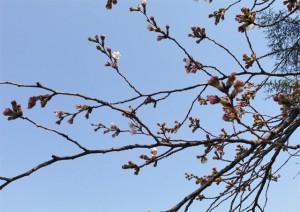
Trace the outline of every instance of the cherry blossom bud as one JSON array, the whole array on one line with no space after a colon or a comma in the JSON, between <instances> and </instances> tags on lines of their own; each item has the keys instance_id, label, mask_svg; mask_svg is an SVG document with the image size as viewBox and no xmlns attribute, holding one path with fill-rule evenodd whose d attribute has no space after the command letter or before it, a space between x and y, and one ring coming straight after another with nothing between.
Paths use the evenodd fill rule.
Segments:
<instances>
[{"instance_id":1,"label":"cherry blossom bud","mask_svg":"<svg viewBox=\"0 0 300 212\"><path fill-rule=\"evenodd\" d=\"M28 109L30 109L34 107L36 105L37 97L33 96L29 98L28 103Z\"/></svg>"},{"instance_id":2,"label":"cherry blossom bud","mask_svg":"<svg viewBox=\"0 0 300 212\"><path fill-rule=\"evenodd\" d=\"M244 84L245 83L241 80L236 80L234 84L234 88L237 89L243 86Z\"/></svg>"},{"instance_id":3,"label":"cherry blossom bud","mask_svg":"<svg viewBox=\"0 0 300 212\"><path fill-rule=\"evenodd\" d=\"M13 111L9 108L6 108L3 113L3 115L8 116L12 115Z\"/></svg>"},{"instance_id":4,"label":"cherry blossom bud","mask_svg":"<svg viewBox=\"0 0 300 212\"><path fill-rule=\"evenodd\" d=\"M208 80L208 84L214 87L216 87L220 85L219 81L217 76L212 76L210 80Z\"/></svg>"},{"instance_id":5,"label":"cherry blossom bud","mask_svg":"<svg viewBox=\"0 0 300 212\"><path fill-rule=\"evenodd\" d=\"M63 112L59 110L55 111L54 110L55 115L57 118L61 118L63 114Z\"/></svg>"},{"instance_id":6,"label":"cherry blossom bud","mask_svg":"<svg viewBox=\"0 0 300 212\"><path fill-rule=\"evenodd\" d=\"M109 67L107 66L111 66L111 63L107 62L106 61L105 66Z\"/></svg>"},{"instance_id":7,"label":"cherry blossom bud","mask_svg":"<svg viewBox=\"0 0 300 212\"><path fill-rule=\"evenodd\" d=\"M218 96L214 95L208 95L207 98L209 100L210 104L215 104L220 102L221 100Z\"/></svg>"}]
</instances>

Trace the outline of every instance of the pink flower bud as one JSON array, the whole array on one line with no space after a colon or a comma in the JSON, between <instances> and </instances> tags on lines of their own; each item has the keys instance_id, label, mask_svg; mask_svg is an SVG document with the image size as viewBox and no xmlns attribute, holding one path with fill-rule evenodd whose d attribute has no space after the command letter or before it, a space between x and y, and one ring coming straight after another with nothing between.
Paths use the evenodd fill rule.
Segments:
<instances>
[{"instance_id":1,"label":"pink flower bud","mask_svg":"<svg viewBox=\"0 0 300 212\"><path fill-rule=\"evenodd\" d=\"M220 98L218 96L214 95L208 95L207 98L210 103L211 104L215 104L220 102Z\"/></svg>"},{"instance_id":2,"label":"pink flower bud","mask_svg":"<svg viewBox=\"0 0 300 212\"><path fill-rule=\"evenodd\" d=\"M3 115L8 116L12 115L13 111L9 108L6 108L3 113Z\"/></svg>"},{"instance_id":3,"label":"pink flower bud","mask_svg":"<svg viewBox=\"0 0 300 212\"><path fill-rule=\"evenodd\" d=\"M208 80L208 84L214 87L216 87L220 85L219 81L217 76L212 76L210 80Z\"/></svg>"}]
</instances>

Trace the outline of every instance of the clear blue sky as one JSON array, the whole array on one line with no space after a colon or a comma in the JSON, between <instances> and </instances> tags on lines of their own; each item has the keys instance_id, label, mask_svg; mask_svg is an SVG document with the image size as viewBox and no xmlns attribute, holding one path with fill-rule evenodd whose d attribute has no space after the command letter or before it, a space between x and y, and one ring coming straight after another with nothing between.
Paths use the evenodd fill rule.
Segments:
<instances>
[{"instance_id":1,"label":"clear blue sky","mask_svg":"<svg viewBox=\"0 0 300 212\"><path fill-rule=\"evenodd\" d=\"M106 60L87 39L91 36L105 34L107 38L106 42L113 50L121 53L119 64L121 70L135 86L145 93L176 88L206 82L206 78L199 74L193 75L186 74L182 60L185 56L171 41L156 42L156 33L149 32L146 28L147 24L141 14L129 12L129 7L137 5L140 1L121 1L110 11L105 10L105 0L0 0L0 81L11 81L27 84L38 82L58 90L78 92L108 101L121 100L135 95L113 70L103 66ZM120 212L141 212L150 210L154 212L168 209L198 187L191 181L187 181L184 176L185 172L203 175L210 172L210 164L203 165L194 157L203 151L195 149L180 153L161 162L157 168L147 167L136 177L131 170L122 170L121 166L129 160L140 162L137 156L148 151L131 151L106 155L94 155L72 161L61 162L41 170L8 186L0 192L0 211L7 212ZM170 24L171 35L177 38L195 58L206 64L216 65L229 73L238 70L238 66L220 50L210 44L195 45L195 41L187 37L193 24L204 27L210 35L239 55L249 52L245 49L246 41L236 29L238 26L233 17L238 11L234 10L228 14L229 19L216 28L207 17L209 13L223 6L217 1L211 5L203 1L195 2L191 0L148 0L148 14L154 16L160 25ZM121 126L127 126L120 115L105 110L93 113L92 119L87 121L82 117L77 118L73 126L64 122L59 126L55 124L54 110L75 111L74 105L84 101L71 98L58 98L43 109L37 107L31 111L26 109L27 101L30 96L44 94L44 91L0 86L1 97L0 102L1 110L8 107L12 98L23 105L25 115L42 124L64 132L91 148L103 148L138 142L143 138L136 136L129 136L113 139L108 135L104 136L101 132L94 133L90 123L102 122L108 124L113 122ZM52 154L61 155L75 154L77 150L62 138L34 127L20 120L9 122L0 115L0 176L14 176L50 158ZM281 172L282 178L270 188L267 212L300 211L299 200L300 178L292 179L300 169L293 159ZM176 119L182 120L197 92L193 91L185 95L174 95L164 104L159 105L160 114L151 109L143 111L144 120L155 130L155 123L165 121L170 124ZM193 115L198 115L207 121L207 128L220 129L223 122L219 121L222 114L221 108L213 107L205 111L194 111ZM266 51L266 41L255 29L249 33L255 41L254 47L258 53ZM267 102L259 95L256 105L262 112L279 113L279 107ZM196 202L190 211L201 211L204 207L202 202ZM198 133L189 136L200 136Z\"/></svg>"}]
</instances>

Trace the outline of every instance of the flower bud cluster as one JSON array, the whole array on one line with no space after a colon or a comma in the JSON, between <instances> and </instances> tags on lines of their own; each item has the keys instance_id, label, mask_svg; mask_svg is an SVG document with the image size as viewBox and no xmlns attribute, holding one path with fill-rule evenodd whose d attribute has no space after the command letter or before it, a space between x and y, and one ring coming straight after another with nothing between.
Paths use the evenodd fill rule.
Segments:
<instances>
[{"instance_id":1,"label":"flower bud cluster","mask_svg":"<svg viewBox=\"0 0 300 212\"><path fill-rule=\"evenodd\" d=\"M198 154L197 159L199 159L200 160L202 164L204 164L208 162L208 160L206 156L204 155L199 156Z\"/></svg>"},{"instance_id":2,"label":"flower bud cluster","mask_svg":"<svg viewBox=\"0 0 300 212\"><path fill-rule=\"evenodd\" d=\"M55 116L60 120L58 120L56 122L56 124L60 125L63 120L67 117L71 115L72 115L70 119L68 121L69 124L73 124L74 118L75 118L77 114L73 114L73 115L67 112L64 112L60 110L58 110L54 111Z\"/></svg>"},{"instance_id":3,"label":"flower bud cluster","mask_svg":"<svg viewBox=\"0 0 300 212\"><path fill-rule=\"evenodd\" d=\"M137 126L132 122L130 122L128 123L130 130L131 134L134 135L136 134L136 130Z\"/></svg>"},{"instance_id":4,"label":"flower bud cluster","mask_svg":"<svg viewBox=\"0 0 300 212\"><path fill-rule=\"evenodd\" d=\"M281 109L282 111L282 115L285 119L287 116L287 115L291 108L292 108L295 106L300 106L300 88L298 84L295 84L293 88L293 92L291 93L283 94L285 93L280 93L276 95L273 96L273 100L279 104L280 105L282 105Z\"/></svg>"},{"instance_id":5,"label":"flower bud cluster","mask_svg":"<svg viewBox=\"0 0 300 212\"><path fill-rule=\"evenodd\" d=\"M287 5L288 11L291 12L294 8L298 10L300 10L300 1L296 0L287 0L282 3L285 5Z\"/></svg>"},{"instance_id":6,"label":"flower bud cluster","mask_svg":"<svg viewBox=\"0 0 300 212\"><path fill-rule=\"evenodd\" d=\"M20 117L22 117L23 114L22 109L20 104L16 104L18 103L15 100L11 101L11 108L6 108L3 113L4 116L8 116L7 120L12 120L16 119Z\"/></svg>"},{"instance_id":7,"label":"flower bud cluster","mask_svg":"<svg viewBox=\"0 0 300 212\"><path fill-rule=\"evenodd\" d=\"M122 169L135 169L135 173L133 174L137 175L138 175L138 174L140 170L140 169L137 164L136 165L133 161L129 161L128 164L124 164L122 167Z\"/></svg>"},{"instance_id":8,"label":"flower bud cluster","mask_svg":"<svg viewBox=\"0 0 300 212\"><path fill-rule=\"evenodd\" d=\"M105 46L105 40L106 36L105 35L101 35L99 40L99 36L97 35L93 38L89 37L88 39L89 41L97 43L96 49L106 55L110 60L110 62L106 62L104 65L108 67L110 66L114 68L117 68L117 60L119 60L121 56L120 52L118 51L112 52L111 48L109 46Z\"/></svg>"},{"instance_id":9,"label":"flower bud cluster","mask_svg":"<svg viewBox=\"0 0 300 212\"><path fill-rule=\"evenodd\" d=\"M183 61L184 62L186 63L185 67L186 73L193 73L193 74L197 72L197 70L199 70L204 66L200 63L195 61L190 59L191 58L184 58Z\"/></svg>"},{"instance_id":10,"label":"flower bud cluster","mask_svg":"<svg viewBox=\"0 0 300 212\"><path fill-rule=\"evenodd\" d=\"M238 27L238 31L240 32L244 32L248 29L249 29L253 28L255 23L255 19L256 13L251 11L249 8L245 8L245 7L241 9L241 10L243 14L236 15L236 16L235 20L239 23L243 23L242 25Z\"/></svg>"},{"instance_id":11,"label":"flower bud cluster","mask_svg":"<svg viewBox=\"0 0 300 212\"><path fill-rule=\"evenodd\" d=\"M179 121L175 120L175 126L172 128L170 128L166 127L166 123L161 123L163 124L157 123L158 127L159 125L160 131L156 132L159 134L172 133L177 133L178 129L181 127L181 123Z\"/></svg>"},{"instance_id":12,"label":"flower bud cluster","mask_svg":"<svg viewBox=\"0 0 300 212\"><path fill-rule=\"evenodd\" d=\"M198 44L204 39L208 36L206 36L205 28L201 28L196 26L192 26L192 28L191 26L192 34L187 35L192 38L200 38L196 40L197 45Z\"/></svg>"},{"instance_id":13,"label":"flower bud cluster","mask_svg":"<svg viewBox=\"0 0 300 212\"><path fill-rule=\"evenodd\" d=\"M236 152L235 158L237 158L241 155L246 151L249 150L243 146L239 144L238 144L235 150Z\"/></svg>"},{"instance_id":14,"label":"flower bud cluster","mask_svg":"<svg viewBox=\"0 0 300 212\"><path fill-rule=\"evenodd\" d=\"M197 99L201 106L202 105L207 105L207 99L204 98L200 95L199 94Z\"/></svg>"},{"instance_id":15,"label":"flower bud cluster","mask_svg":"<svg viewBox=\"0 0 300 212\"><path fill-rule=\"evenodd\" d=\"M111 132L111 131L114 132L112 135L113 138L119 135L121 131L117 126L116 124L112 123L111 122L110 128L106 128L103 133L105 134Z\"/></svg>"},{"instance_id":16,"label":"flower bud cluster","mask_svg":"<svg viewBox=\"0 0 300 212\"><path fill-rule=\"evenodd\" d=\"M261 129L262 127L266 125L266 122L262 120L262 118L260 114L256 113L253 115L254 120L253 127L257 127L257 129Z\"/></svg>"},{"instance_id":17,"label":"flower bud cluster","mask_svg":"<svg viewBox=\"0 0 300 212\"><path fill-rule=\"evenodd\" d=\"M164 31L158 26L153 16L151 16L148 21L149 23L147 27L148 30L152 32L153 31L161 34L157 36L157 41L161 41L161 40L169 38L169 33L170 25L167 25L165 26L166 30Z\"/></svg>"},{"instance_id":18,"label":"flower bud cluster","mask_svg":"<svg viewBox=\"0 0 300 212\"><path fill-rule=\"evenodd\" d=\"M243 56L243 60L245 63L246 64L245 68L248 69L251 67L252 67L253 64L256 59L256 54L254 53L252 53L251 56L249 56L245 54Z\"/></svg>"},{"instance_id":19,"label":"flower bud cluster","mask_svg":"<svg viewBox=\"0 0 300 212\"><path fill-rule=\"evenodd\" d=\"M225 8L221 8L217 11L214 11L213 14L209 14L208 18L212 18L212 16L215 20L215 25L216 25L221 21L219 20L224 20L225 18L225 14L226 10Z\"/></svg>"},{"instance_id":20,"label":"flower bud cluster","mask_svg":"<svg viewBox=\"0 0 300 212\"><path fill-rule=\"evenodd\" d=\"M132 6L129 8L130 12L136 12L140 11L144 13L145 15L146 11L147 0L143 0L140 5L139 3L137 7L132 7Z\"/></svg>"},{"instance_id":21,"label":"flower bud cluster","mask_svg":"<svg viewBox=\"0 0 300 212\"><path fill-rule=\"evenodd\" d=\"M220 82L217 76L212 76L208 81L208 85L209 85L216 88L220 91L226 95L227 96L221 97L221 98L216 95L209 95L207 96L207 100L212 104L218 104L218 103L222 104L224 112L225 112L222 119L225 121L232 121L240 117L242 113L239 107L234 107L233 103L233 99L238 95L238 93L244 92L243 91L244 82L241 80L236 80L236 73L234 72L228 76L226 84L224 82ZM229 91L233 85L233 89L234 88L230 94Z\"/></svg>"},{"instance_id":22,"label":"flower bud cluster","mask_svg":"<svg viewBox=\"0 0 300 212\"><path fill-rule=\"evenodd\" d=\"M117 0L107 0L106 9L111 10L109 9L113 9L112 8L113 3L115 6L117 4Z\"/></svg>"},{"instance_id":23,"label":"flower bud cluster","mask_svg":"<svg viewBox=\"0 0 300 212\"><path fill-rule=\"evenodd\" d=\"M189 127L189 128L193 128L192 131L193 133L198 129L200 128L200 120L197 118L193 119L195 118L189 117L190 122Z\"/></svg>"},{"instance_id":24,"label":"flower bud cluster","mask_svg":"<svg viewBox=\"0 0 300 212\"><path fill-rule=\"evenodd\" d=\"M47 103L51 98L52 97L48 94L45 95L35 96L30 97L28 101L28 109L32 109L36 104L37 101L41 101L40 102L42 108L46 106Z\"/></svg>"}]
</instances>

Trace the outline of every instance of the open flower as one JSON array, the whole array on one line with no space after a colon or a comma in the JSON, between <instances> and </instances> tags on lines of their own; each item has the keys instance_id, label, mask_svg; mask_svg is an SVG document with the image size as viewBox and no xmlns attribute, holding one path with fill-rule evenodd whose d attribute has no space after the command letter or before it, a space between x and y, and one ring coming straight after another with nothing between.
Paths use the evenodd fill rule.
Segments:
<instances>
[{"instance_id":1,"label":"open flower","mask_svg":"<svg viewBox=\"0 0 300 212\"><path fill-rule=\"evenodd\" d=\"M157 157L157 147L156 149L155 147L151 149L152 158L153 157Z\"/></svg>"},{"instance_id":2,"label":"open flower","mask_svg":"<svg viewBox=\"0 0 300 212\"><path fill-rule=\"evenodd\" d=\"M120 52L113 52L112 55L113 58L117 60L121 57L121 56Z\"/></svg>"}]
</instances>

